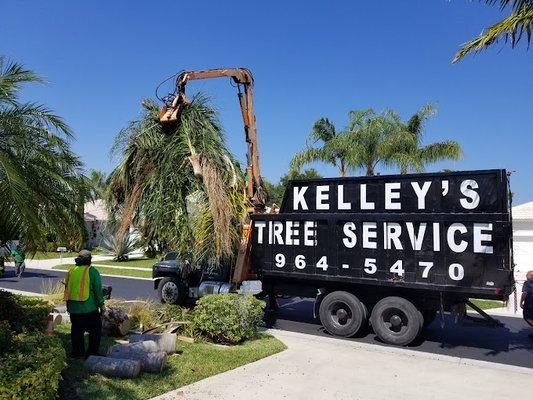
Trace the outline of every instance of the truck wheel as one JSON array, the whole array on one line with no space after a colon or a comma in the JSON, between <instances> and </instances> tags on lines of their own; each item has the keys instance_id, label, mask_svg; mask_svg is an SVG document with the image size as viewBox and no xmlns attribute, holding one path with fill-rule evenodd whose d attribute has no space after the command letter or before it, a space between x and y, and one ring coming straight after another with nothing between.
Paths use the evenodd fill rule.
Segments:
<instances>
[{"instance_id":1,"label":"truck wheel","mask_svg":"<svg viewBox=\"0 0 533 400\"><path fill-rule=\"evenodd\" d=\"M350 293L342 291L337 291L327 294L320 304L319 311L320 320L326 331L335 336L348 337L355 335L367 322L368 314L366 306L354 295Z\"/></svg>"},{"instance_id":2,"label":"truck wheel","mask_svg":"<svg viewBox=\"0 0 533 400\"><path fill-rule=\"evenodd\" d=\"M393 296L384 298L377 303L372 310L371 319L371 323L375 333L384 342L395 345L404 346L412 342L418 335L422 329L423 321L422 313L409 301L403 298Z\"/></svg>"},{"instance_id":3,"label":"truck wheel","mask_svg":"<svg viewBox=\"0 0 533 400\"><path fill-rule=\"evenodd\" d=\"M177 279L170 277L166 277L160 280L158 287L158 295L162 303L182 305L186 297L186 290L184 286Z\"/></svg>"}]
</instances>

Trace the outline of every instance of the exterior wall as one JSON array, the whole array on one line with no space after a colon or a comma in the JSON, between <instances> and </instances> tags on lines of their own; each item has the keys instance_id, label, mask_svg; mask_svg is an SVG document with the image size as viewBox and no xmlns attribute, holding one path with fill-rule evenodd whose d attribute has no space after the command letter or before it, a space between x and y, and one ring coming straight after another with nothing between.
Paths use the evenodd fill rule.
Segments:
<instances>
[{"instance_id":1,"label":"exterior wall","mask_svg":"<svg viewBox=\"0 0 533 400\"><path fill-rule=\"evenodd\" d=\"M513 238L514 260L515 268L514 272L516 283L516 294L512 294L507 305L508 310L512 312L522 313L518 303L521 295L522 286L525 280L526 273L530 270L533 270L533 220L513 220Z\"/></svg>"},{"instance_id":2,"label":"exterior wall","mask_svg":"<svg viewBox=\"0 0 533 400\"><path fill-rule=\"evenodd\" d=\"M104 232L105 221L97 220L90 221L86 220L85 225L87 232L87 240L86 247L91 248L100 246L101 242L103 238Z\"/></svg>"}]
</instances>

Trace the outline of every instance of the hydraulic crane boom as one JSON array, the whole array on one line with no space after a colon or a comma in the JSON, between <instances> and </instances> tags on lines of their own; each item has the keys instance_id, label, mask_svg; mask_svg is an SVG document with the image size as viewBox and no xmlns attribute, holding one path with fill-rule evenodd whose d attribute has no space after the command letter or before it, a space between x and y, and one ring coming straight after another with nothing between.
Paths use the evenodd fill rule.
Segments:
<instances>
[{"instance_id":1,"label":"hydraulic crane boom","mask_svg":"<svg viewBox=\"0 0 533 400\"><path fill-rule=\"evenodd\" d=\"M250 71L245 68L230 68L222 69L216 69L193 71L186 71L179 74L176 80L176 91L167 99L166 104L161 110L160 115L160 122L164 124L176 123L184 107L190 103L185 94L185 88L188 81L195 80L223 77L229 77L237 84L238 92L238 98L244 125L245 137L247 144L247 166L246 170L247 180L246 192L249 200L252 204L255 212L264 212L266 197L262 186L259 162L259 156L256 123L253 105L253 77ZM240 90L242 85L244 93Z\"/></svg>"}]
</instances>

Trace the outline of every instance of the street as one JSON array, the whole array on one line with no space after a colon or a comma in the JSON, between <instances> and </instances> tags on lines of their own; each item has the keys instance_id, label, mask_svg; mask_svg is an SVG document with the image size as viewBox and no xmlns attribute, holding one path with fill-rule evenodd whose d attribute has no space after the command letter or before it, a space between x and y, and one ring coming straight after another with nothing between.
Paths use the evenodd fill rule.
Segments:
<instances>
[{"instance_id":1,"label":"street","mask_svg":"<svg viewBox=\"0 0 533 400\"><path fill-rule=\"evenodd\" d=\"M451 316L447 315L445 321L445 327L442 329L438 318L428 327L420 339L411 345L408 349L424 352L525 367L533 368L533 340L526 335L532 331L520 317L496 316L506 326L499 328L481 326L471 323L461 325L455 324ZM277 312L269 312L266 316L267 327L287 331L297 332L326 337L330 336L313 317L313 300L295 298L280 300L281 306ZM42 292L44 280L59 281L65 272L37 269L27 269L22 279L15 278L13 268L8 268L4 277L0 278L0 287L30 292ZM158 300L151 281L103 276L102 283L113 287L112 297L131 300L139 298ZM339 339L387 346L378 340L371 330L367 329L363 334L355 338Z\"/></svg>"}]
</instances>

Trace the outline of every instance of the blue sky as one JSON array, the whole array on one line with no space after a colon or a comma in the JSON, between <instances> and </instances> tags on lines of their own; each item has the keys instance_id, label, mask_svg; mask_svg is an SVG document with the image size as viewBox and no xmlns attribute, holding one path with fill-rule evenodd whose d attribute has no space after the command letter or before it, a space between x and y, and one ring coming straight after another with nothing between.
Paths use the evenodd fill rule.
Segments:
<instances>
[{"instance_id":1,"label":"blue sky","mask_svg":"<svg viewBox=\"0 0 533 400\"><path fill-rule=\"evenodd\" d=\"M45 103L66 119L77 135L73 147L88 167L110 172L117 160L110 159L109 150L115 134L130 120L139 116L141 98L154 97L155 86L165 78L182 69L200 69L227 66L246 66L252 70L256 79L255 96L263 176L274 181L285 173L291 156L304 146L306 137L314 121L322 116L330 118L340 129L346 124L348 110L371 107L377 110L392 107L406 118L424 103L435 102L439 113L426 127L426 142L447 139L459 140L465 154L464 160L430 166L427 170L504 168L513 171L512 188L519 203L533 200L533 103L533 53L522 46L512 51L502 44L452 66L451 59L458 46L501 17L499 10L476 1L459 0L405 1L286 1L261 2L104 1L96 2L49 1L3 1L0 14L1 53L37 71L49 81L49 85L25 90L25 98ZM233 88L224 80L190 83L188 92L202 91L210 95L220 114L231 148L242 161L245 151L240 116ZM318 166L325 176L335 176L335 169ZM173 89L170 84L162 88L164 92Z\"/></svg>"}]
</instances>

